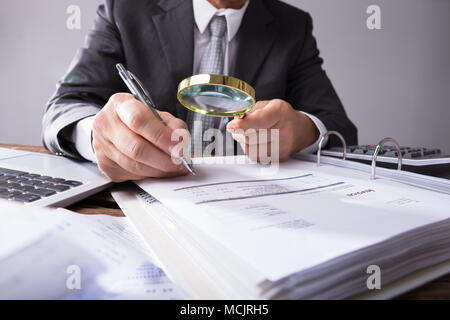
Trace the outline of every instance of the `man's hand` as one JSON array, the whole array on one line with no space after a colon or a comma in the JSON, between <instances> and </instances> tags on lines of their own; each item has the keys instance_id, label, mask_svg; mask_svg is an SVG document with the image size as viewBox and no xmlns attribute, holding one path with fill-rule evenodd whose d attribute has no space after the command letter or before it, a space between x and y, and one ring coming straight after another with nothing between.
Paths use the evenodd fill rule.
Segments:
<instances>
[{"instance_id":1,"label":"man's hand","mask_svg":"<svg viewBox=\"0 0 450 320\"><path fill-rule=\"evenodd\" d=\"M298 111L293 109L290 104L282 100L277 99L269 101L258 101L253 110L246 115L245 119L235 119L227 124L227 130L231 132L240 129L245 132L249 129L255 129L258 134L257 142L258 146L257 159L253 159L255 155L249 152L252 141L249 137L241 134L233 134L233 138L240 143L243 150L254 160L259 160L259 148L262 144L266 144L266 150L270 152L272 143L270 129L279 129L279 160L282 161L288 158L292 153L297 152L313 144L319 138L319 132L316 126L309 117ZM259 139L259 129L267 129L267 135L263 139ZM272 158L276 155L270 155Z\"/></svg>"},{"instance_id":2,"label":"man's hand","mask_svg":"<svg viewBox=\"0 0 450 320\"><path fill-rule=\"evenodd\" d=\"M137 180L147 177L164 177L180 175L188 173L183 165L177 165L173 163L170 154L171 149L180 142L171 142L171 136L174 129L187 129L187 125L182 121L165 112L159 112L160 116L166 123L168 127L163 125L144 104L137 100L131 94L119 93L112 96L106 105L95 117L93 124L93 138L92 143L100 170L115 182L130 180Z\"/></svg>"}]
</instances>

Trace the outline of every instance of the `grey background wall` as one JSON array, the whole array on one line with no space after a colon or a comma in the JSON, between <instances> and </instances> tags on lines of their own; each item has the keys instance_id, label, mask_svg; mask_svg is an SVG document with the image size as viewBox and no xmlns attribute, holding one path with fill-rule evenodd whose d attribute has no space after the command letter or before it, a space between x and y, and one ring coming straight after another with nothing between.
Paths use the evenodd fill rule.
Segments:
<instances>
[{"instance_id":1,"label":"grey background wall","mask_svg":"<svg viewBox=\"0 0 450 320\"><path fill-rule=\"evenodd\" d=\"M286 0L286 2L310 12L314 19L316 36L325 61L325 67L343 101L349 115L359 128L360 143L374 143L384 136L394 136L401 144L439 147L450 154L450 0ZM82 45L84 36L91 26L99 0L16 0L0 2L0 91L0 141L31 144L40 144L40 120L47 100L53 91L57 80L64 74L76 50ZM366 8L373 3L381 7L382 30L368 30L366 26ZM81 9L81 30L66 29L67 7L73 4L79 5Z\"/></svg>"}]
</instances>

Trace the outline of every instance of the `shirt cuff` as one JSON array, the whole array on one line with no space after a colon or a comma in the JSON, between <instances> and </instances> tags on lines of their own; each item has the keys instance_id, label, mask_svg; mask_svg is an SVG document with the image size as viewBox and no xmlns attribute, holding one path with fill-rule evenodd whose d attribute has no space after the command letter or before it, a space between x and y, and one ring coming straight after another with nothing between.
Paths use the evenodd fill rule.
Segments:
<instances>
[{"instance_id":1,"label":"shirt cuff","mask_svg":"<svg viewBox=\"0 0 450 320\"><path fill-rule=\"evenodd\" d=\"M92 131L93 123L95 116L90 116L81 120L76 124L72 134L72 140L75 144L75 147L79 154L85 159L92 162L97 163L97 161L92 145Z\"/></svg>"},{"instance_id":2,"label":"shirt cuff","mask_svg":"<svg viewBox=\"0 0 450 320\"><path fill-rule=\"evenodd\" d=\"M316 126L319 132L319 137L316 142L300 151L300 153L312 153L316 152L318 148L319 142L322 136L326 134L328 130L327 129L321 120L316 117L316 116L300 111L301 112L305 115L311 119ZM328 136L324 142L322 146L323 147L327 144L328 140Z\"/></svg>"}]
</instances>

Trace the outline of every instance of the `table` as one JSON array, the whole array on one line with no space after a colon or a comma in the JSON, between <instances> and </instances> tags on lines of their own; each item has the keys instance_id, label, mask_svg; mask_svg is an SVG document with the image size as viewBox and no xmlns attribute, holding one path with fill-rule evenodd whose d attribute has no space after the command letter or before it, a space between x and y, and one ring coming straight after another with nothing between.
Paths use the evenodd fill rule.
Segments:
<instances>
[{"instance_id":1,"label":"table","mask_svg":"<svg viewBox=\"0 0 450 320\"><path fill-rule=\"evenodd\" d=\"M108 191L103 191L68 207L69 210L82 214L103 214L121 217L125 216L124 215ZM429 299L450 300L450 274L449 274L414 290L397 298L399 299ZM0 147L28 151L44 153L49 153L43 146L34 146L2 143L0 142Z\"/></svg>"}]
</instances>

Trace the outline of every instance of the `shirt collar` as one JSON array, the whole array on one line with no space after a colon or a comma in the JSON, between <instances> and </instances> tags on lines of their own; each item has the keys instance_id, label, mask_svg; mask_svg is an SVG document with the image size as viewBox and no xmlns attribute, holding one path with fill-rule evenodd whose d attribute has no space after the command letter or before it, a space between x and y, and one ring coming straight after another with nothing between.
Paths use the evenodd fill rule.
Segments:
<instances>
[{"instance_id":1,"label":"shirt collar","mask_svg":"<svg viewBox=\"0 0 450 320\"><path fill-rule=\"evenodd\" d=\"M212 18L216 15L225 16L227 23L227 39L229 43L237 33L241 24L243 17L248 6L250 0L247 1L244 6L240 9L233 9L229 8L223 9L218 9L212 5L209 1L205 0L193 0L193 8L195 21L199 31L203 34L206 30Z\"/></svg>"}]
</instances>

